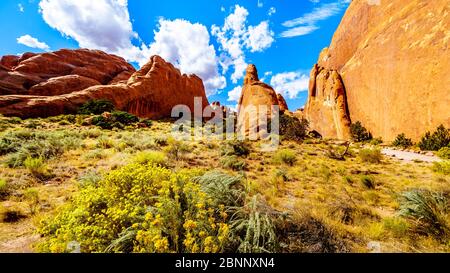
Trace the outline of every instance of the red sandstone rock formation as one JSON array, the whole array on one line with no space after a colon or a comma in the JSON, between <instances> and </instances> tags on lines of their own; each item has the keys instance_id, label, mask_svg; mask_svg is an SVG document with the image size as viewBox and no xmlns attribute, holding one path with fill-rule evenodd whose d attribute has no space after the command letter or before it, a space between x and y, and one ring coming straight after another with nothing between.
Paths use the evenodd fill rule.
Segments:
<instances>
[{"instance_id":1,"label":"red sandstone rock formation","mask_svg":"<svg viewBox=\"0 0 450 273\"><path fill-rule=\"evenodd\" d=\"M266 126L272 112L272 106L279 106L279 102L276 93L272 87L260 81L259 80L257 69L254 65L249 65L247 69L247 73L244 80L244 85L238 107L238 119L237 127L239 132L247 137L252 133L265 133L260 131L260 128ZM269 117L264 121L264 116Z\"/></svg>"},{"instance_id":2,"label":"red sandstone rock formation","mask_svg":"<svg viewBox=\"0 0 450 273\"><path fill-rule=\"evenodd\" d=\"M131 76L128 80L108 85L95 85L80 91L67 94L51 96L39 96L35 94L25 95L14 95L0 96L0 113L9 116L18 116L23 118L40 117L45 117L69 113L75 113L81 105L91 100L100 99L108 99L120 110L126 111L141 117L157 119L171 116L172 108L177 105L186 105L194 112L194 96L202 99L201 105L202 109L208 105L202 80L194 75L182 75L178 69L158 56L152 56L149 62ZM91 64L84 67L78 67L74 69L79 77L64 80L66 86L60 85L58 81L54 82L48 81L42 84L32 86L37 93L42 94L49 90L60 90L60 88L69 88L83 77L90 76L91 81L95 80L104 83L114 82L116 77L127 78L123 73L116 69L115 77L111 77L104 71L112 71L115 66L99 70L94 70ZM56 69L48 67L44 71L34 70L37 68L29 64L27 71L38 71L32 76L41 78L43 74L48 75L56 73ZM104 62L99 60L94 60L93 63L100 62ZM60 67L67 67L63 62ZM68 51L65 55L72 55Z\"/></svg>"},{"instance_id":3,"label":"red sandstone rock formation","mask_svg":"<svg viewBox=\"0 0 450 273\"><path fill-rule=\"evenodd\" d=\"M450 34L450 6L448 0L400 0L380 1L380 5L369 5L367 1L359 0L351 3L329 47L322 52L317 65L312 72L309 100L306 111L306 116L311 122L311 128L326 137L347 138L347 129L346 110L352 122L359 121L376 136L388 141L394 139L398 134L403 133L417 141L426 131L434 129L441 123L450 128L450 52L449 48Z\"/></svg>"},{"instance_id":4,"label":"red sandstone rock formation","mask_svg":"<svg viewBox=\"0 0 450 273\"><path fill-rule=\"evenodd\" d=\"M96 85L104 85L118 82L122 80L127 80L136 70L122 58L99 51L82 49L74 50L68 50L64 49L56 52L39 54L29 53L25 53L21 57L15 56L5 56L0 59L0 95L26 95L49 96L60 95L82 90L88 87Z\"/></svg>"},{"instance_id":5,"label":"red sandstone rock formation","mask_svg":"<svg viewBox=\"0 0 450 273\"><path fill-rule=\"evenodd\" d=\"M283 96L281 94L277 94L278 104L279 102L280 111L285 112L285 111L289 111L287 103Z\"/></svg>"}]
</instances>

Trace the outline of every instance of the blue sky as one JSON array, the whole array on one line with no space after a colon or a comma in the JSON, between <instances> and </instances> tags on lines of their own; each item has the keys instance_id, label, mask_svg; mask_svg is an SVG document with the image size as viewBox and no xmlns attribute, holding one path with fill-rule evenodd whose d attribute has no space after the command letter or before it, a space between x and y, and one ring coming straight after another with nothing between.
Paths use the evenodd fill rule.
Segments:
<instances>
[{"instance_id":1,"label":"blue sky","mask_svg":"<svg viewBox=\"0 0 450 273\"><path fill-rule=\"evenodd\" d=\"M0 55L50 51L65 48L77 48L82 47L99 49L122 56L138 68L153 54L158 54L178 67L185 73L195 73L203 78L210 101L219 101L225 105L234 106L239 96L246 65L251 63L256 64L261 78L285 96L292 111L305 105L309 72L324 47L328 46L350 0L192 0L188 1L176 0L154 1L138 0L5 0L0 2L0 15L1 21L0 34L1 40Z\"/></svg>"}]
</instances>

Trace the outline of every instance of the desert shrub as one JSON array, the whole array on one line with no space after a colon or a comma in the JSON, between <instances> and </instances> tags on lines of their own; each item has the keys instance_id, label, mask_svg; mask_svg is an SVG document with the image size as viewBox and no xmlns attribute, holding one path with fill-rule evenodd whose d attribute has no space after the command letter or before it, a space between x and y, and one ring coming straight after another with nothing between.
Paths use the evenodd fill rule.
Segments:
<instances>
[{"instance_id":1,"label":"desert shrub","mask_svg":"<svg viewBox=\"0 0 450 273\"><path fill-rule=\"evenodd\" d=\"M221 159L221 163L224 168L227 168L236 171L241 171L246 169L247 165L245 161L234 155L230 156L226 156Z\"/></svg>"},{"instance_id":2,"label":"desert shrub","mask_svg":"<svg viewBox=\"0 0 450 273\"><path fill-rule=\"evenodd\" d=\"M84 159L97 159L97 160L106 158L107 156L106 152L102 149L97 149L90 151L83 155Z\"/></svg>"},{"instance_id":3,"label":"desert shrub","mask_svg":"<svg viewBox=\"0 0 450 273\"><path fill-rule=\"evenodd\" d=\"M417 189L402 193L400 199L400 209L399 214L409 220L417 232L435 236L438 238L445 239L445 236L448 235L449 229L448 215L450 206L448 197L442 193L419 189Z\"/></svg>"},{"instance_id":4,"label":"desert shrub","mask_svg":"<svg viewBox=\"0 0 450 273\"><path fill-rule=\"evenodd\" d=\"M438 156L443 159L450 159L450 147L444 147L440 149L437 153Z\"/></svg>"},{"instance_id":5,"label":"desert shrub","mask_svg":"<svg viewBox=\"0 0 450 273\"><path fill-rule=\"evenodd\" d=\"M364 175L360 177L360 180L362 185L367 189L375 189L376 185L375 180L372 176Z\"/></svg>"},{"instance_id":6,"label":"desert shrub","mask_svg":"<svg viewBox=\"0 0 450 273\"><path fill-rule=\"evenodd\" d=\"M201 176L195 178L194 180L200 184L204 192L211 196L214 202L214 207L219 208L220 204L231 208L236 207L243 207L245 199L245 195L243 187L241 182L242 178L241 177L231 176L220 172L212 171L214 172L209 172Z\"/></svg>"},{"instance_id":7,"label":"desert shrub","mask_svg":"<svg viewBox=\"0 0 450 273\"><path fill-rule=\"evenodd\" d=\"M130 125L139 122L139 118L129 113L120 111L115 111L113 112L112 113L112 119L114 122L118 122L124 125Z\"/></svg>"},{"instance_id":8,"label":"desert shrub","mask_svg":"<svg viewBox=\"0 0 450 273\"><path fill-rule=\"evenodd\" d=\"M371 133L363 126L361 122L360 123L359 121L351 125L351 134L354 141L359 142L369 141L373 139L373 137Z\"/></svg>"},{"instance_id":9,"label":"desert shrub","mask_svg":"<svg viewBox=\"0 0 450 273\"><path fill-rule=\"evenodd\" d=\"M274 155L273 159L274 163L279 164L285 164L291 166L292 166L296 163L297 159L296 153L294 151L287 149L282 149L284 150L280 150Z\"/></svg>"},{"instance_id":10,"label":"desert shrub","mask_svg":"<svg viewBox=\"0 0 450 273\"><path fill-rule=\"evenodd\" d=\"M39 121L35 120L29 120L24 124L24 128L31 129L36 129L40 127L42 127L42 125Z\"/></svg>"},{"instance_id":11,"label":"desert shrub","mask_svg":"<svg viewBox=\"0 0 450 273\"><path fill-rule=\"evenodd\" d=\"M24 192L24 196L27 201L30 211L31 215L35 215L38 211L40 206L40 201L39 192L34 188L29 188Z\"/></svg>"},{"instance_id":12,"label":"desert shrub","mask_svg":"<svg viewBox=\"0 0 450 273\"><path fill-rule=\"evenodd\" d=\"M450 161L448 160L444 160L446 161L438 162L434 162L432 168L432 169L434 172L446 175L450 175Z\"/></svg>"},{"instance_id":13,"label":"desert shrub","mask_svg":"<svg viewBox=\"0 0 450 273\"><path fill-rule=\"evenodd\" d=\"M434 133L428 132L423 136L421 140L418 144L421 150L436 151L437 151L442 148L445 147L449 146L450 142L450 129L446 129L443 125L440 125L436 130Z\"/></svg>"},{"instance_id":14,"label":"desert shrub","mask_svg":"<svg viewBox=\"0 0 450 273\"><path fill-rule=\"evenodd\" d=\"M405 134L403 133L399 135L398 135L394 141L393 141L392 145L396 147L407 148L408 148L414 145L414 144L410 138L407 138Z\"/></svg>"},{"instance_id":15,"label":"desert shrub","mask_svg":"<svg viewBox=\"0 0 450 273\"><path fill-rule=\"evenodd\" d=\"M380 137L378 138L373 138L370 142L371 145L379 145L383 143L383 139Z\"/></svg>"},{"instance_id":16,"label":"desert shrub","mask_svg":"<svg viewBox=\"0 0 450 273\"><path fill-rule=\"evenodd\" d=\"M154 140L155 144L161 147L164 147L168 145L168 139L165 137L156 137Z\"/></svg>"},{"instance_id":17,"label":"desert shrub","mask_svg":"<svg viewBox=\"0 0 450 273\"><path fill-rule=\"evenodd\" d=\"M0 179L0 200L1 200L6 197L9 193L8 185L6 180L1 178Z\"/></svg>"},{"instance_id":18,"label":"desert shrub","mask_svg":"<svg viewBox=\"0 0 450 273\"><path fill-rule=\"evenodd\" d=\"M388 218L384 219L383 224L384 228L389 231L396 237L401 237L405 235L408 232L409 228L409 224L403 219L399 217L394 217L392 218Z\"/></svg>"},{"instance_id":19,"label":"desert shrub","mask_svg":"<svg viewBox=\"0 0 450 273\"><path fill-rule=\"evenodd\" d=\"M111 139L105 136L98 138L96 145L97 148L108 149L114 147L114 141Z\"/></svg>"},{"instance_id":20,"label":"desert shrub","mask_svg":"<svg viewBox=\"0 0 450 273\"><path fill-rule=\"evenodd\" d=\"M24 161L24 165L26 169L30 172L32 176L40 180L45 181L52 178L53 176L49 169L49 168L42 158L35 158L29 157Z\"/></svg>"},{"instance_id":21,"label":"desert shrub","mask_svg":"<svg viewBox=\"0 0 450 273\"><path fill-rule=\"evenodd\" d=\"M164 150L170 159L171 158L177 160L183 159L184 155L190 151L189 146L185 143L182 141L177 140L169 137L168 142L168 146L165 147Z\"/></svg>"},{"instance_id":22,"label":"desert shrub","mask_svg":"<svg viewBox=\"0 0 450 273\"><path fill-rule=\"evenodd\" d=\"M92 120L92 124L96 126L103 128L101 129L109 130L113 128L113 123L109 121L109 120L102 116L95 116Z\"/></svg>"},{"instance_id":23,"label":"desert shrub","mask_svg":"<svg viewBox=\"0 0 450 273\"><path fill-rule=\"evenodd\" d=\"M280 117L279 126L280 124L279 132L283 139L286 140L302 141L307 135L309 126L309 122L305 119L298 119L298 118L283 114L281 114Z\"/></svg>"},{"instance_id":24,"label":"desert shrub","mask_svg":"<svg viewBox=\"0 0 450 273\"><path fill-rule=\"evenodd\" d=\"M281 188L284 183L290 181L291 179L288 173L285 169L279 169L274 171L271 181L273 185L277 189Z\"/></svg>"},{"instance_id":25,"label":"desert shrub","mask_svg":"<svg viewBox=\"0 0 450 273\"><path fill-rule=\"evenodd\" d=\"M93 129L89 129L82 131L81 135L83 139L84 138L97 138L101 136L103 134L101 130L97 128Z\"/></svg>"},{"instance_id":26,"label":"desert shrub","mask_svg":"<svg viewBox=\"0 0 450 273\"><path fill-rule=\"evenodd\" d=\"M75 197L73 202L60 210L56 217L46 219L41 224L39 231L45 239L39 246L40 251L65 252L70 241L77 241L80 245L82 252L142 252L153 253L162 252L195 253L199 252L206 253L225 251L229 238L230 226L225 222L228 217L221 200L228 197L229 193L214 195L208 190L217 191L208 186L213 178L206 178L205 183L196 183L193 178L200 173L196 172L179 171L175 173L167 169L153 165L131 164L107 174L96 186L88 186L82 189ZM230 184L226 188L235 187Z\"/></svg>"},{"instance_id":27,"label":"desert shrub","mask_svg":"<svg viewBox=\"0 0 450 273\"><path fill-rule=\"evenodd\" d=\"M143 122L142 123L146 125L146 126L150 128L151 126L152 128L153 122L153 121L149 119L145 119L141 121Z\"/></svg>"},{"instance_id":28,"label":"desert shrub","mask_svg":"<svg viewBox=\"0 0 450 273\"><path fill-rule=\"evenodd\" d=\"M233 215L231 219L230 229L231 231L231 238L237 245L237 252L244 253L257 253L276 252L279 247L274 218L276 218L278 213L268 206L260 196L256 195L244 206L238 209Z\"/></svg>"},{"instance_id":29,"label":"desert shrub","mask_svg":"<svg viewBox=\"0 0 450 273\"><path fill-rule=\"evenodd\" d=\"M141 152L136 155L133 160L136 163L144 165L151 164L157 165L159 166L163 166L167 167L168 163L168 162L167 158L165 154L161 152L151 151L144 151L146 152Z\"/></svg>"},{"instance_id":30,"label":"desert shrub","mask_svg":"<svg viewBox=\"0 0 450 273\"><path fill-rule=\"evenodd\" d=\"M102 114L106 112L112 112L115 108L115 107L112 102L111 102L107 100L93 100L86 103L79 108L78 113L80 114L89 115L91 114L98 115Z\"/></svg>"},{"instance_id":31,"label":"desert shrub","mask_svg":"<svg viewBox=\"0 0 450 273\"><path fill-rule=\"evenodd\" d=\"M45 160L60 156L64 152L64 148L61 142L54 139L48 140L40 140L34 143L30 142L25 143L17 152L12 154L7 157L6 162L8 166L14 168L23 166L26 159L29 158L39 158Z\"/></svg>"},{"instance_id":32,"label":"desert shrub","mask_svg":"<svg viewBox=\"0 0 450 273\"><path fill-rule=\"evenodd\" d=\"M44 131L40 132L36 132L27 130L21 130L9 132L0 137L0 155L10 154L5 161L9 167L18 167L23 166L23 162L29 157L34 158L41 158L45 160L57 157L67 150L78 148L81 144L80 137L81 137L79 133L74 131L56 131L48 132Z\"/></svg>"},{"instance_id":33,"label":"desert shrub","mask_svg":"<svg viewBox=\"0 0 450 273\"><path fill-rule=\"evenodd\" d=\"M100 181L102 180L102 176L98 173L94 171L90 171L81 176L78 181L80 186L82 188L90 186L97 186Z\"/></svg>"},{"instance_id":34,"label":"desert shrub","mask_svg":"<svg viewBox=\"0 0 450 273\"><path fill-rule=\"evenodd\" d=\"M364 149L360 150L359 155L360 159L364 162L371 163L381 163L383 156L380 149L376 148L374 149Z\"/></svg>"},{"instance_id":35,"label":"desert shrub","mask_svg":"<svg viewBox=\"0 0 450 273\"><path fill-rule=\"evenodd\" d=\"M222 157L223 156L246 156L250 154L251 147L249 142L245 141L235 140L234 140L226 142L222 147L221 152Z\"/></svg>"}]
</instances>

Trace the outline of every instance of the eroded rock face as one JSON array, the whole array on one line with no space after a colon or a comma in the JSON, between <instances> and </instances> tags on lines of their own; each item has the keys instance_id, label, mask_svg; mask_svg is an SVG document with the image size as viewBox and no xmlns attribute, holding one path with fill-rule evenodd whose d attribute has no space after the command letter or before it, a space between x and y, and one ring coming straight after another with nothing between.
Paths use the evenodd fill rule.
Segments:
<instances>
[{"instance_id":1,"label":"eroded rock face","mask_svg":"<svg viewBox=\"0 0 450 273\"><path fill-rule=\"evenodd\" d=\"M135 73L126 81L120 81L116 84L104 85L96 85L79 91L61 95L52 96L18 95L0 96L0 113L9 116L18 116L23 118L40 117L45 117L76 112L80 106L91 100L104 99L111 101L119 110L126 111L141 117L155 119L170 117L173 107L177 105L187 105L194 113L194 97L199 97L201 101L200 106L204 109L208 104L202 80L194 75L183 75L172 64L165 62L160 56L153 56L148 63ZM101 76L97 80L102 78L103 71L92 74L95 76ZM84 71L81 67L78 71ZM108 82L115 80L110 78Z\"/></svg>"},{"instance_id":2,"label":"eroded rock face","mask_svg":"<svg viewBox=\"0 0 450 273\"><path fill-rule=\"evenodd\" d=\"M337 123L330 108L334 101L329 99L328 94L338 95L342 93L338 77L342 79L349 116L352 122L360 121L374 135L388 141L393 140L398 134L403 133L417 141L426 131L435 129L440 123L450 128L450 76L450 52L449 48L450 34L450 3L446 0L402 0L380 1L380 5L369 5L367 0L352 1L333 39L331 45L321 53L317 67L313 68L310 90L310 96L306 112L313 129L327 137L340 137L339 126L347 122ZM342 108L341 113L337 112L338 117L343 115L345 104L340 105L341 99L334 97L336 109Z\"/></svg>"},{"instance_id":3,"label":"eroded rock face","mask_svg":"<svg viewBox=\"0 0 450 273\"><path fill-rule=\"evenodd\" d=\"M26 95L49 96L64 94L82 90L88 87L96 85L106 85L128 79L136 70L122 58L102 52L102 51L82 49L70 50L64 49L56 52L38 54L30 53L26 53L21 56L5 56L1 58L0 77L0 95Z\"/></svg>"},{"instance_id":4,"label":"eroded rock face","mask_svg":"<svg viewBox=\"0 0 450 273\"><path fill-rule=\"evenodd\" d=\"M272 87L260 81L259 80L258 73L255 65L248 65L247 72L244 81L244 85L238 107L238 117L237 124L238 132L245 136L248 136L252 133L265 133L259 129L262 128L267 128L267 122L270 118L272 113L272 106L279 106L279 102L276 93Z\"/></svg>"},{"instance_id":5,"label":"eroded rock face","mask_svg":"<svg viewBox=\"0 0 450 273\"><path fill-rule=\"evenodd\" d=\"M279 102L280 111L289 111L287 103L283 96L281 94L277 94L278 104Z\"/></svg>"},{"instance_id":6,"label":"eroded rock face","mask_svg":"<svg viewBox=\"0 0 450 273\"><path fill-rule=\"evenodd\" d=\"M305 114L310 123L310 128L312 128L324 136L339 139L350 139L350 126L351 124L346 103L345 89L338 71L326 69L315 65L312 71L311 71L308 102L306 108Z\"/></svg>"}]
</instances>

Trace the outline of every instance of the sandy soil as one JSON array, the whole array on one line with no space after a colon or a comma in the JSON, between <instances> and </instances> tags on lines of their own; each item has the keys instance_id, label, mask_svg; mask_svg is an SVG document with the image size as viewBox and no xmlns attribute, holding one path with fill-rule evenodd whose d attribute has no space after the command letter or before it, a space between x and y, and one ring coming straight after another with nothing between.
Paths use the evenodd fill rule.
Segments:
<instances>
[{"instance_id":1,"label":"sandy soil","mask_svg":"<svg viewBox=\"0 0 450 273\"><path fill-rule=\"evenodd\" d=\"M426 155L414 153L413 152L401 151L388 148L385 148L381 151L384 155L402 160L406 162L418 161L427 162L437 162L442 160L439 157L435 156Z\"/></svg>"}]
</instances>

